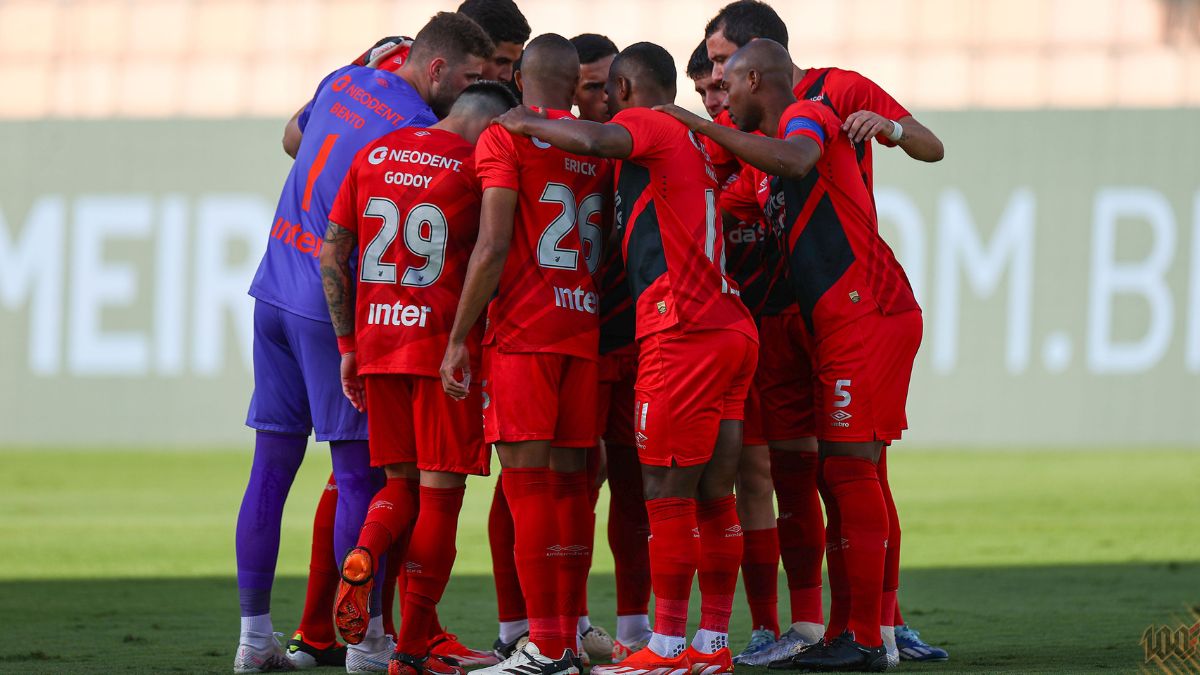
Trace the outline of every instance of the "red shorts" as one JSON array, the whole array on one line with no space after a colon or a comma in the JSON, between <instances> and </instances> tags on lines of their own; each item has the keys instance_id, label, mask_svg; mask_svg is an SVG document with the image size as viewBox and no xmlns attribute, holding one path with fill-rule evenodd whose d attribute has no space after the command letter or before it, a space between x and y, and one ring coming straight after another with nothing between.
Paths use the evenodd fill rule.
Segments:
<instances>
[{"instance_id":1,"label":"red shorts","mask_svg":"<svg viewBox=\"0 0 1200 675\"><path fill-rule=\"evenodd\" d=\"M483 412L485 440L489 443L510 443L540 440L551 441L552 446L587 448L597 444L596 417L598 386L598 365L596 361L558 354L504 352L493 346L484 346Z\"/></svg>"},{"instance_id":2,"label":"red shorts","mask_svg":"<svg viewBox=\"0 0 1200 675\"><path fill-rule=\"evenodd\" d=\"M757 346L753 340L739 332L730 330L683 332L673 329L646 336L640 342L634 421L639 458L643 464L659 466L690 466L703 464L711 459L721 420L743 420L743 410L757 361Z\"/></svg>"},{"instance_id":3,"label":"red shorts","mask_svg":"<svg viewBox=\"0 0 1200 675\"><path fill-rule=\"evenodd\" d=\"M760 317L760 338L759 367L755 377L755 384L762 402L763 433L768 442L792 440L816 436L816 407L812 361L809 348L811 337L799 312Z\"/></svg>"},{"instance_id":4,"label":"red shorts","mask_svg":"<svg viewBox=\"0 0 1200 675\"><path fill-rule=\"evenodd\" d=\"M370 454L372 466L415 462L420 470L480 475L489 475L490 450L483 440L481 395L475 387L464 401L456 401L445 394L439 378L402 374L365 375Z\"/></svg>"},{"instance_id":5,"label":"red shorts","mask_svg":"<svg viewBox=\"0 0 1200 675\"><path fill-rule=\"evenodd\" d=\"M922 317L920 311L915 310L892 315L876 312L861 317L825 336L818 342L815 349L820 407L818 437L822 440L840 442L894 441L899 439L907 426L905 406L913 365L922 338Z\"/></svg>"},{"instance_id":6,"label":"red shorts","mask_svg":"<svg viewBox=\"0 0 1200 675\"><path fill-rule=\"evenodd\" d=\"M609 444L630 447L635 445L633 425L634 388L637 370L637 345L633 344L610 353L601 355L599 363L599 374L598 413L599 436Z\"/></svg>"},{"instance_id":7,"label":"red shorts","mask_svg":"<svg viewBox=\"0 0 1200 675\"><path fill-rule=\"evenodd\" d=\"M768 445L764 434L762 404L756 385L752 379L750 385L744 408L743 439L742 446L757 446Z\"/></svg>"}]
</instances>

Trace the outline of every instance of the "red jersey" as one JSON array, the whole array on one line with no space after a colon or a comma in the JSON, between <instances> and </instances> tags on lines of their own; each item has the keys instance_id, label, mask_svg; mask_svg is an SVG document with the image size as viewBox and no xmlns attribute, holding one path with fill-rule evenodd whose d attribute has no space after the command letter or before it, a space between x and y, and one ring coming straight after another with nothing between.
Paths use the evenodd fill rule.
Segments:
<instances>
[{"instance_id":1,"label":"red jersey","mask_svg":"<svg viewBox=\"0 0 1200 675\"><path fill-rule=\"evenodd\" d=\"M822 155L810 172L799 180L777 177L770 178L771 194L767 206L768 217L785 242L789 265L788 271L801 311L810 331L818 336L830 333L848 322L877 308L886 315L919 308L906 276L890 248L878 234L874 204L859 173L855 149L841 129L841 121L825 104L805 100L791 104L780 118L777 137L807 136L820 146Z\"/></svg>"},{"instance_id":2,"label":"red jersey","mask_svg":"<svg viewBox=\"0 0 1200 675\"><path fill-rule=\"evenodd\" d=\"M600 329L599 348L601 354L607 354L634 343L636 339L634 306L628 283L619 243L610 246L606 237L599 269L594 277L600 294Z\"/></svg>"},{"instance_id":3,"label":"red jersey","mask_svg":"<svg viewBox=\"0 0 1200 675\"><path fill-rule=\"evenodd\" d=\"M633 148L628 158L620 162L617 183L616 224L622 237L627 274L635 307L637 339L677 326L686 331L734 329L757 341L757 331L745 306L739 301L737 284L724 274L725 250L717 212L719 186L701 142L683 124L666 114L643 107L623 110L609 122L626 128L633 139Z\"/></svg>"},{"instance_id":4,"label":"red jersey","mask_svg":"<svg viewBox=\"0 0 1200 675\"><path fill-rule=\"evenodd\" d=\"M480 206L480 189L473 165L473 146L457 135L443 130L406 128L386 135L366 146L356 157L330 211L329 220L358 235L358 252L355 329L359 374L398 373L437 377L464 284L467 265L477 237ZM477 329L467 344L478 345L481 334Z\"/></svg>"},{"instance_id":5,"label":"red jersey","mask_svg":"<svg viewBox=\"0 0 1200 675\"><path fill-rule=\"evenodd\" d=\"M762 172L748 165L727 179L718 203L722 212L728 274L739 286L742 301L754 316L781 314L795 303L794 297L786 281L786 264L782 251L782 245L766 221L764 209L770 191L769 178Z\"/></svg>"},{"instance_id":6,"label":"red jersey","mask_svg":"<svg viewBox=\"0 0 1200 675\"><path fill-rule=\"evenodd\" d=\"M828 106L842 122L850 115L861 110L868 110L895 121L912 114L872 80L854 71L826 67L807 69L801 81L794 86L793 91L798 100L813 100ZM859 171L869 193L873 195L873 168L871 143L868 141L854 145ZM728 167L733 170L732 163L737 161L733 155L710 139L706 143L715 165ZM715 121L720 124L735 128L728 111L723 111ZM875 140L893 148L896 144L880 134Z\"/></svg>"},{"instance_id":7,"label":"red jersey","mask_svg":"<svg viewBox=\"0 0 1200 675\"><path fill-rule=\"evenodd\" d=\"M495 124L482 133L474 155L483 190L500 187L518 192L512 242L499 284L498 293L489 306L485 344L495 344L504 351L554 353L596 360L598 356L598 315L600 303L589 267L589 254L598 266L607 192L611 192L611 164L603 160L572 155L535 138L514 135ZM546 111L551 119L575 119L568 111Z\"/></svg>"}]
</instances>

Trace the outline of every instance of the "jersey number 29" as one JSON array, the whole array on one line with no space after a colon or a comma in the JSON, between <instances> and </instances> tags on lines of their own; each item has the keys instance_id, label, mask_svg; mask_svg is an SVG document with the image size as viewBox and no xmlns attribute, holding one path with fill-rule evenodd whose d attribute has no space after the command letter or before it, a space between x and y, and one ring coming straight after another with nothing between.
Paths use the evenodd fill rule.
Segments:
<instances>
[{"instance_id":1,"label":"jersey number 29","mask_svg":"<svg viewBox=\"0 0 1200 675\"><path fill-rule=\"evenodd\" d=\"M435 283L442 273L448 232L448 225L444 214L436 205L423 203L412 207L403 223L403 242L412 254L426 259L423 266L406 268L400 282L402 286L417 287L426 287ZM382 227L363 252L360 273L361 281L371 283L396 283L396 264L382 262L383 256L396 238L400 227L400 210L394 202L387 198L374 197L369 199L363 217L373 217L382 219Z\"/></svg>"}]
</instances>

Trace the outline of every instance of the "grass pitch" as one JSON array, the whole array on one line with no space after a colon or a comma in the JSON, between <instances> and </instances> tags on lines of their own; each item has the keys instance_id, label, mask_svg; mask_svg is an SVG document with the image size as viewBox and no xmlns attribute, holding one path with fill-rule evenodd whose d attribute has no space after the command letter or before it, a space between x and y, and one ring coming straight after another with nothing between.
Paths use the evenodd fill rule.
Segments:
<instances>
[{"instance_id":1,"label":"grass pitch","mask_svg":"<svg viewBox=\"0 0 1200 675\"><path fill-rule=\"evenodd\" d=\"M928 640L951 650L950 663L901 667L910 672L1078 672L1096 670L1158 672L1159 664L1146 665L1139 641L1147 626L1191 624L1200 610L1200 538L1195 527L1200 510L1200 452L1182 450L946 452L896 448L888 464L904 527L901 605L907 618ZM0 649L0 673L229 672L238 633L233 537L234 523L249 466L249 451L128 452L126 451L0 450L0 619L6 639ZM495 637L495 608L485 536L491 479L471 479L460 530L458 563L441 611L444 621L470 645L488 646ZM277 631L292 631L302 608L312 512L329 468L325 447L313 445L286 510L273 612ZM593 622L614 628L613 566L601 533L589 588ZM738 648L750 630L744 600L735 605L733 633ZM1188 665L1175 660L1164 665L1174 672L1200 672L1200 656ZM601 502L599 532L604 533L605 500Z\"/></svg>"}]
</instances>

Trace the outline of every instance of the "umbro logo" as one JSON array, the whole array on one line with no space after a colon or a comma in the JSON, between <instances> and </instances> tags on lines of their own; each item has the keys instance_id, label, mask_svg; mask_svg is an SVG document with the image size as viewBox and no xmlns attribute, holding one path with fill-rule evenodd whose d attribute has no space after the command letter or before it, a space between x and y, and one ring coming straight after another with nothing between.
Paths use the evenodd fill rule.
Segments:
<instances>
[{"instance_id":1,"label":"umbro logo","mask_svg":"<svg viewBox=\"0 0 1200 675\"><path fill-rule=\"evenodd\" d=\"M699 538L700 536L699 528L698 527L692 529L692 534L693 538Z\"/></svg>"},{"instance_id":2,"label":"umbro logo","mask_svg":"<svg viewBox=\"0 0 1200 675\"><path fill-rule=\"evenodd\" d=\"M726 538L738 537L742 537L743 530L742 526L739 524L726 528L725 533Z\"/></svg>"},{"instance_id":3,"label":"umbro logo","mask_svg":"<svg viewBox=\"0 0 1200 675\"><path fill-rule=\"evenodd\" d=\"M844 421L851 418L852 416L851 414L843 410L839 410L831 413L831 417L836 420L840 422Z\"/></svg>"},{"instance_id":4,"label":"umbro logo","mask_svg":"<svg viewBox=\"0 0 1200 675\"><path fill-rule=\"evenodd\" d=\"M420 137L429 136L430 132L424 130L420 131L419 131L414 134L415 136Z\"/></svg>"},{"instance_id":5,"label":"umbro logo","mask_svg":"<svg viewBox=\"0 0 1200 675\"><path fill-rule=\"evenodd\" d=\"M405 562L405 569L406 573L411 574L419 574L423 573L423 568L421 564L417 562L411 561Z\"/></svg>"},{"instance_id":6,"label":"umbro logo","mask_svg":"<svg viewBox=\"0 0 1200 675\"><path fill-rule=\"evenodd\" d=\"M587 555L590 551L590 547L585 545L563 545L555 544L547 548L547 557L575 557Z\"/></svg>"},{"instance_id":7,"label":"umbro logo","mask_svg":"<svg viewBox=\"0 0 1200 675\"><path fill-rule=\"evenodd\" d=\"M369 508L369 512L378 509L383 509L394 510L394 505L391 501L381 500L375 502L371 504Z\"/></svg>"}]
</instances>

